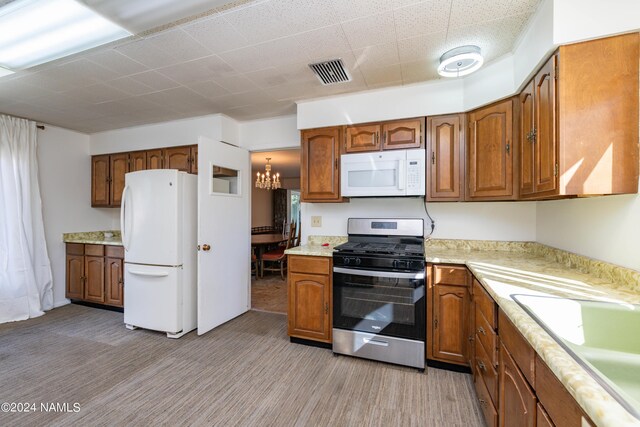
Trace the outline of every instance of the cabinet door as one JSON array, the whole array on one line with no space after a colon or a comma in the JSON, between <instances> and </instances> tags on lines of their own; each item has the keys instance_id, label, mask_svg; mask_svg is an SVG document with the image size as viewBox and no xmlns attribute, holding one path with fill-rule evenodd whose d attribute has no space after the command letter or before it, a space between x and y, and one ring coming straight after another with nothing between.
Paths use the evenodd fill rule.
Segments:
<instances>
[{"instance_id":1,"label":"cabinet door","mask_svg":"<svg viewBox=\"0 0 640 427\"><path fill-rule=\"evenodd\" d=\"M194 174L198 174L198 145L192 145L190 149L191 152L190 157L191 160L190 165L190 173Z\"/></svg>"},{"instance_id":2,"label":"cabinet door","mask_svg":"<svg viewBox=\"0 0 640 427\"><path fill-rule=\"evenodd\" d=\"M291 336L331 343L331 288L330 277L326 275L299 273L289 273L289 316L288 332Z\"/></svg>"},{"instance_id":3,"label":"cabinet door","mask_svg":"<svg viewBox=\"0 0 640 427\"><path fill-rule=\"evenodd\" d=\"M190 146L183 146L179 147L175 147L169 148L164 149L164 169L175 169L186 172L190 172L190 166L191 150Z\"/></svg>"},{"instance_id":4,"label":"cabinet door","mask_svg":"<svg viewBox=\"0 0 640 427\"><path fill-rule=\"evenodd\" d=\"M301 195L301 202L333 202L342 201L340 194L340 177L339 168L340 144L342 129L338 127L302 131L302 136Z\"/></svg>"},{"instance_id":5,"label":"cabinet door","mask_svg":"<svg viewBox=\"0 0 640 427\"><path fill-rule=\"evenodd\" d=\"M519 95L520 111L521 116L520 125L520 194L524 196L534 193L534 159L535 137L534 131L535 127L534 120L534 81L532 80L523 90Z\"/></svg>"},{"instance_id":6,"label":"cabinet door","mask_svg":"<svg viewBox=\"0 0 640 427\"><path fill-rule=\"evenodd\" d=\"M66 298L73 299L84 299L84 256L80 255L66 255Z\"/></svg>"},{"instance_id":7,"label":"cabinet door","mask_svg":"<svg viewBox=\"0 0 640 427\"><path fill-rule=\"evenodd\" d=\"M469 198L474 199L488 198L499 199L510 199L513 195L513 163L512 152L513 110L512 99L504 101L469 113L469 144L468 148L469 164Z\"/></svg>"},{"instance_id":8,"label":"cabinet door","mask_svg":"<svg viewBox=\"0 0 640 427\"><path fill-rule=\"evenodd\" d=\"M433 354L435 359L463 365L468 364L468 333L467 329L468 299L467 288L463 286L442 284L438 284L434 288L433 302L434 306L433 345Z\"/></svg>"},{"instance_id":9,"label":"cabinet door","mask_svg":"<svg viewBox=\"0 0 640 427\"><path fill-rule=\"evenodd\" d=\"M499 379L500 383L499 390L499 402L498 406L500 427L536 427L536 406L537 402L536 397L504 345L500 345Z\"/></svg>"},{"instance_id":10,"label":"cabinet door","mask_svg":"<svg viewBox=\"0 0 640 427\"><path fill-rule=\"evenodd\" d=\"M121 206L121 200L125 182L125 175L129 170L129 156L127 152L122 154L115 154L110 156L110 206Z\"/></svg>"},{"instance_id":11,"label":"cabinet door","mask_svg":"<svg viewBox=\"0 0 640 427\"><path fill-rule=\"evenodd\" d=\"M110 166L109 159L109 155L92 156L91 177L91 207L102 207L109 206L109 198L110 194L109 177Z\"/></svg>"},{"instance_id":12,"label":"cabinet door","mask_svg":"<svg viewBox=\"0 0 640 427\"><path fill-rule=\"evenodd\" d=\"M383 137L382 146L383 150L392 149L398 149L417 148L422 147L422 119L412 119L410 120L406 120L384 123L382 126L382 133Z\"/></svg>"},{"instance_id":13,"label":"cabinet door","mask_svg":"<svg viewBox=\"0 0 640 427\"><path fill-rule=\"evenodd\" d=\"M138 171L145 170L147 166L147 156L145 151L136 151L138 152L133 152L129 154L130 158L130 166L129 171L132 172Z\"/></svg>"},{"instance_id":14,"label":"cabinet door","mask_svg":"<svg viewBox=\"0 0 640 427\"><path fill-rule=\"evenodd\" d=\"M379 124L372 125L350 126L346 127L346 133L345 152L350 153L354 152L375 151L380 150L381 145L380 142L380 138L381 128Z\"/></svg>"},{"instance_id":15,"label":"cabinet door","mask_svg":"<svg viewBox=\"0 0 640 427\"><path fill-rule=\"evenodd\" d=\"M146 158L147 162L146 165L146 169L163 169L163 149L158 149L156 150L148 150L146 153Z\"/></svg>"},{"instance_id":16,"label":"cabinet door","mask_svg":"<svg viewBox=\"0 0 640 427\"><path fill-rule=\"evenodd\" d=\"M111 305L122 307L123 305L123 259L118 258L105 257L105 303Z\"/></svg>"},{"instance_id":17,"label":"cabinet door","mask_svg":"<svg viewBox=\"0 0 640 427\"><path fill-rule=\"evenodd\" d=\"M91 302L104 303L105 299L104 288L104 276L105 270L104 257L88 256L84 256L85 264L85 276L84 299Z\"/></svg>"},{"instance_id":18,"label":"cabinet door","mask_svg":"<svg viewBox=\"0 0 640 427\"><path fill-rule=\"evenodd\" d=\"M544 407L539 403L537 404L536 415L536 427L555 427L548 414L544 409Z\"/></svg>"},{"instance_id":19,"label":"cabinet door","mask_svg":"<svg viewBox=\"0 0 640 427\"><path fill-rule=\"evenodd\" d=\"M461 137L462 115L448 115L450 116L430 117L427 122L427 155L429 159L427 165L427 172L428 188L427 200L432 201L442 200L449 201L459 201L463 199L462 187L464 164L461 160L463 152L463 146Z\"/></svg>"},{"instance_id":20,"label":"cabinet door","mask_svg":"<svg viewBox=\"0 0 640 427\"><path fill-rule=\"evenodd\" d=\"M553 55L535 77L535 114L536 128L535 151L535 189L536 193L554 192L558 187L557 166L556 110L556 86L555 71L557 55Z\"/></svg>"}]
</instances>

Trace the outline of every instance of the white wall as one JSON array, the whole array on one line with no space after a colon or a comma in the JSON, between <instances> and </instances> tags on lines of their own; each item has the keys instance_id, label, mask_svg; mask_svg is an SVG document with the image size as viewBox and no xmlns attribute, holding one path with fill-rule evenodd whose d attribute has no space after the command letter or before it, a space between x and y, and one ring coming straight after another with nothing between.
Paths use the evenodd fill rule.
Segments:
<instances>
[{"instance_id":1,"label":"white wall","mask_svg":"<svg viewBox=\"0 0 640 427\"><path fill-rule=\"evenodd\" d=\"M640 195L631 195L611 196L580 199L538 202L537 211L537 241L541 243L590 257L620 265L640 271Z\"/></svg>"},{"instance_id":2,"label":"white wall","mask_svg":"<svg viewBox=\"0 0 640 427\"><path fill-rule=\"evenodd\" d=\"M252 151L267 151L276 148L288 148L300 146L300 135L297 126L297 120L296 115L291 115L273 118L242 122L240 124L240 145Z\"/></svg>"},{"instance_id":3,"label":"white wall","mask_svg":"<svg viewBox=\"0 0 640 427\"><path fill-rule=\"evenodd\" d=\"M65 298L65 246L62 240L62 234L68 232L108 230L114 228L113 220L116 209L90 207L91 195L89 135L87 135L47 125L45 130L38 130L38 147L39 177L43 209L45 233L53 275L53 295L55 307L69 302Z\"/></svg>"},{"instance_id":4,"label":"white wall","mask_svg":"<svg viewBox=\"0 0 640 427\"><path fill-rule=\"evenodd\" d=\"M428 211L437 224L432 237L437 238L487 240L536 241L536 202L478 202L476 203L428 203ZM322 235L331 236L347 234L347 218L352 217L400 217L425 218L425 234L429 233L429 222L426 218L424 202L422 198L352 198L349 203L302 203L303 241L310 235ZM311 227L311 216L322 216L322 227Z\"/></svg>"}]
</instances>

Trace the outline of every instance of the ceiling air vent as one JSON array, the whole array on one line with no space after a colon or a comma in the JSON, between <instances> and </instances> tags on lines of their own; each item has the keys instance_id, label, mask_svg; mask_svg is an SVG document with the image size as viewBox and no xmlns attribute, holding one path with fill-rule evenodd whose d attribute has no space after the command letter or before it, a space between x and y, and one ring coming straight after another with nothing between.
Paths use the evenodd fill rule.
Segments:
<instances>
[{"instance_id":1,"label":"ceiling air vent","mask_svg":"<svg viewBox=\"0 0 640 427\"><path fill-rule=\"evenodd\" d=\"M314 72L323 85L327 85L351 81L351 77L344 65L341 59L336 59L312 64L308 65Z\"/></svg>"}]
</instances>

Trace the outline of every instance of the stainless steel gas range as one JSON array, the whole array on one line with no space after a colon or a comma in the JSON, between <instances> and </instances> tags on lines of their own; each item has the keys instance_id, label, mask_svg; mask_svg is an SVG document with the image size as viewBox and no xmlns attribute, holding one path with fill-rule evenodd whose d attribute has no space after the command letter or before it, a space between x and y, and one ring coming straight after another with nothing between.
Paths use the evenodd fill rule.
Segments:
<instances>
[{"instance_id":1,"label":"stainless steel gas range","mask_svg":"<svg viewBox=\"0 0 640 427\"><path fill-rule=\"evenodd\" d=\"M425 359L426 319L424 241L424 224L422 219L373 219L349 218L348 223L348 242L336 247L333 258L333 352L424 369Z\"/></svg>"}]
</instances>

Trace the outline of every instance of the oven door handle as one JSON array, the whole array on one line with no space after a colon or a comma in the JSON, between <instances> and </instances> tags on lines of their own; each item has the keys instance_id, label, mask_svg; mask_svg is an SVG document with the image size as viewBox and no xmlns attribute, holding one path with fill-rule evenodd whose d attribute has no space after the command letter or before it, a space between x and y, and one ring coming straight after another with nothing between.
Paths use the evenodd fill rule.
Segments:
<instances>
[{"instance_id":1,"label":"oven door handle","mask_svg":"<svg viewBox=\"0 0 640 427\"><path fill-rule=\"evenodd\" d=\"M334 267L332 272L337 273L353 275L369 277L394 278L405 279L412 279L417 280L424 279L425 275L424 271L419 272L415 273L408 273L385 271L361 270L351 269L339 267Z\"/></svg>"}]
</instances>

